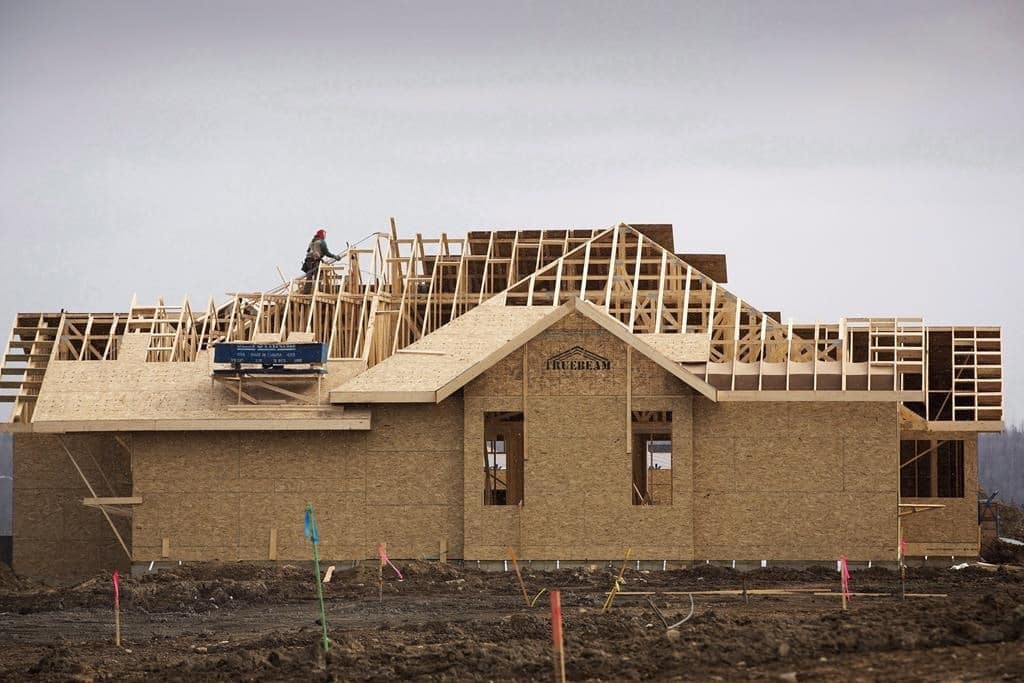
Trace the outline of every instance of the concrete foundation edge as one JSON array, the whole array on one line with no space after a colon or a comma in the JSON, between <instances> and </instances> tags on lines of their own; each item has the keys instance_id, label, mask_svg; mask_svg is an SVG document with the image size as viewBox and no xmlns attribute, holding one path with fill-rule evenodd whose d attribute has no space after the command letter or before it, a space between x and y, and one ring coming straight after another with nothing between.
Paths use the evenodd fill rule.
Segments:
<instances>
[{"instance_id":1,"label":"concrete foundation edge","mask_svg":"<svg viewBox=\"0 0 1024 683\"><path fill-rule=\"evenodd\" d=\"M736 560L708 560L690 561L668 560L630 560L627 567L639 571L670 571L696 569L705 566L733 569L740 571L755 571L761 569L804 569L814 567L824 567L837 569L837 562L829 560L786 561ZM522 569L537 571L552 571L576 569L587 569L591 571L607 568L616 570L622 566L622 559L614 560L528 560L519 562ZM908 567L950 567L957 564L978 561L976 556L931 556L927 557L909 557L904 561ZM512 562L504 560L449 560L449 565L491 572L513 571ZM178 566L204 564L203 562L162 561L134 562L131 568L132 575L138 577L150 572L168 570ZM333 564L338 572L364 566L376 566L378 559L344 560L322 560L321 565L322 569ZM878 567L895 571L898 567L897 561L851 561L847 564L852 572ZM231 565L244 564L256 566L308 566L312 572L312 560L292 561L246 561L226 563Z\"/></svg>"}]
</instances>

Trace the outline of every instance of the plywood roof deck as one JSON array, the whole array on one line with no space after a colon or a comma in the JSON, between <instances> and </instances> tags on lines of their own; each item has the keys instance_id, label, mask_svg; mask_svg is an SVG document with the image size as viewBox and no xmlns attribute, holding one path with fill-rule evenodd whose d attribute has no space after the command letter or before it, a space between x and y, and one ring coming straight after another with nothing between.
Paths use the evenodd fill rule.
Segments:
<instances>
[{"instance_id":1,"label":"plywood roof deck","mask_svg":"<svg viewBox=\"0 0 1024 683\"><path fill-rule=\"evenodd\" d=\"M411 402L437 402L444 399L444 388L466 373L478 368L491 357L510 347L514 348L526 341L534 332L564 315L562 309L514 308L504 306L500 297L495 297L420 340L402 349L386 360L354 378L329 394L333 403Z\"/></svg>"},{"instance_id":2,"label":"plywood roof deck","mask_svg":"<svg viewBox=\"0 0 1024 683\"><path fill-rule=\"evenodd\" d=\"M717 393L714 388L636 336L632 335L590 303L576 298L569 298L559 307L532 308L503 306L502 297L497 297L415 344L400 351L390 358L331 392L332 403L417 402L440 402L560 319L576 312L597 323L624 343L643 354L709 399L716 400Z\"/></svg>"}]
</instances>

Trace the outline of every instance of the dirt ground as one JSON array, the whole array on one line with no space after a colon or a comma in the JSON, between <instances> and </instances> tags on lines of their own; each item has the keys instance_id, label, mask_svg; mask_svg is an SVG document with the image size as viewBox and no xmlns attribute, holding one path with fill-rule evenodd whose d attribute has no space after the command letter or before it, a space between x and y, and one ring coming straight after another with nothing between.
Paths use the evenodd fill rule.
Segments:
<instances>
[{"instance_id":1,"label":"dirt ground","mask_svg":"<svg viewBox=\"0 0 1024 683\"><path fill-rule=\"evenodd\" d=\"M526 607L514 573L486 573L452 564L399 563L405 581L386 571L381 601L376 566L337 571L324 589L331 646L325 657L321 649L315 586L309 567L272 567L242 564L187 565L122 581L122 649L115 648L110 577L101 575L72 586L46 587L0 571L0 680L342 681L411 679L433 681L550 680L552 668L549 604L546 592L532 609ZM996 570L909 568L906 592L947 594L898 600L899 574L878 568L853 572L852 591L884 595L854 596L848 611L841 611L836 571L829 569L736 571L709 566L666 572L626 571L623 591L652 591L653 608L645 596L619 595L610 613L600 614L605 592L613 585L616 567L591 567L546 573L526 571L524 578L531 599L542 589L561 589L565 632L566 669L568 680L857 680L1024 680L1024 569L1017 567ZM688 592L747 589L747 594L694 594L693 616L672 632L664 626L684 619L690 611ZM765 589L784 589L787 594L763 594Z\"/></svg>"}]
</instances>

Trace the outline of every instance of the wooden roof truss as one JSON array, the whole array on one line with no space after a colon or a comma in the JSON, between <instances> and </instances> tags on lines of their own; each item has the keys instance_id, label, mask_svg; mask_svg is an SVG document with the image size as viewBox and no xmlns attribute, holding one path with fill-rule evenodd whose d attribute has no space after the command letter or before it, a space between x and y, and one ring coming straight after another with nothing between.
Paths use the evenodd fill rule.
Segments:
<instances>
[{"instance_id":1,"label":"wooden roof truss","mask_svg":"<svg viewBox=\"0 0 1024 683\"><path fill-rule=\"evenodd\" d=\"M267 291L231 294L229 300L194 311L187 297L180 306L138 304L134 297L126 314L18 314L0 366L0 402L15 403L14 419L27 421L49 360L99 361L116 359L125 334L148 334L147 362L189 362L218 341L312 340L327 343L329 360L356 359L370 367L498 294L507 291L506 306L556 306L572 295L596 305L634 334L685 335L707 341L707 357L683 365L720 391L859 391L923 392L920 404L907 404L932 420L1001 421L1001 341L998 328L943 328L936 336L917 318L846 318L837 323L785 324L750 304L641 231L624 224L604 229L530 229L469 232L465 237L399 237L393 218L388 230L346 248L335 263L321 265L312 279L295 278ZM945 368L938 374L926 366L928 344L936 345Z\"/></svg>"}]
</instances>

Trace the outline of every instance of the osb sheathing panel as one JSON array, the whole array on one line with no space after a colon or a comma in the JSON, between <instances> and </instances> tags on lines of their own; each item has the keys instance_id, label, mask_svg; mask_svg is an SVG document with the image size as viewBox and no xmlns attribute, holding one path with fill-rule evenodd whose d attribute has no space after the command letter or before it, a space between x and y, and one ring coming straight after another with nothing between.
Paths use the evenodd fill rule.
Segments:
<instances>
[{"instance_id":1,"label":"osb sheathing panel","mask_svg":"<svg viewBox=\"0 0 1024 683\"><path fill-rule=\"evenodd\" d=\"M627 453L626 346L590 319L574 314L558 322L527 344L528 379L525 418L526 448L524 506L486 506L482 504L484 412L523 410L522 356L491 368L467 388L465 403L465 501L466 559L503 559L510 545L525 559L606 559L622 556L628 546L639 559L688 558L692 556L691 487L692 399L688 387L634 351L634 388L651 395L634 397L633 409L673 411L673 506L632 506L631 461ZM611 360L609 370L579 372L547 370L546 359L576 346Z\"/></svg>"},{"instance_id":2,"label":"osb sheathing panel","mask_svg":"<svg viewBox=\"0 0 1024 683\"><path fill-rule=\"evenodd\" d=\"M892 559L895 555L898 447L896 404L874 403L713 403L698 397L694 407L694 487L695 551L698 557L721 559L829 559L843 553L852 559Z\"/></svg>"},{"instance_id":3,"label":"osb sheathing panel","mask_svg":"<svg viewBox=\"0 0 1024 683\"><path fill-rule=\"evenodd\" d=\"M127 566L127 558L100 510L82 505L82 499L92 496L70 461L55 435L16 434L14 441L13 531L15 571L26 575L55 578L72 578ZM130 456L125 449L106 434L65 436L65 442L98 496L126 496L131 494ZM114 516L113 521L127 543L131 542L130 525L123 517Z\"/></svg>"},{"instance_id":4,"label":"osb sheathing panel","mask_svg":"<svg viewBox=\"0 0 1024 683\"><path fill-rule=\"evenodd\" d=\"M373 432L297 432L153 433L137 435L134 460L135 493L145 499L135 510L133 555L138 562L159 558L164 537L170 542L170 559L193 560L225 559L266 560L269 556L270 529L277 529L277 555L280 560L308 560L312 548L302 532L305 503L313 502L321 535L321 555L327 559L373 558L377 543L387 542L389 554L397 558L438 557L440 540L445 539L451 557L462 556L462 401L457 395L436 406L375 406Z\"/></svg>"},{"instance_id":5,"label":"osb sheathing panel","mask_svg":"<svg viewBox=\"0 0 1024 683\"><path fill-rule=\"evenodd\" d=\"M285 411L239 412L227 410L238 403L237 394L222 384L211 381L212 366L210 351L201 351L194 362L146 362L145 358L150 338L148 334L125 334L116 361L53 361L48 365L33 418L36 422L53 421L123 420L171 420L229 418L234 420L307 419L309 414ZM361 362L332 362L327 364L328 374L323 377L320 393L321 402L326 404L329 392L365 368ZM289 383L286 389L313 398L317 397L317 382Z\"/></svg>"},{"instance_id":6,"label":"osb sheathing panel","mask_svg":"<svg viewBox=\"0 0 1024 683\"><path fill-rule=\"evenodd\" d=\"M707 362L710 355L710 341L707 335L703 333L645 333L635 335L673 361L680 363L690 363Z\"/></svg>"},{"instance_id":7,"label":"osb sheathing panel","mask_svg":"<svg viewBox=\"0 0 1024 683\"><path fill-rule=\"evenodd\" d=\"M347 393L394 391L421 392L433 392L499 351L508 341L526 333L545 318L562 315L564 308L505 306L502 297L494 297L429 334L356 377L342 387L342 391Z\"/></svg>"},{"instance_id":8,"label":"osb sheathing panel","mask_svg":"<svg viewBox=\"0 0 1024 683\"><path fill-rule=\"evenodd\" d=\"M904 536L908 543L908 553L913 551L924 555L928 549L938 550L948 543L961 550L955 554L964 554L964 547L972 549L972 553L977 552L980 540L977 519L978 508L975 493L978 489L977 434L964 437L964 498L902 498L900 502L905 503L940 504L946 507L905 516L902 524ZM932 438L946 435L932 435Z\"/></svg>"},{"instance_id":9,"label":"osb sheathing panel","mask_svg":"<svg viewBox=\"0 0 1024 683\"><path fill-rule=\"evenodd\" d=\"M513 351L489 370L467 384L464 390L465 397L496 397L517 396L522 397L522 365L523 349L519 348Z\"/></svg>"},{"instance_id":10,"label":"osb sheathing panel","mask_svg":"<svg viewBox=\"0 0 1024 683\"><path fill-rule=\"evenodd\" d=\"M633 351L631 357L632 392L634 397L641 396L688 395L693 391L676 377L667 372L643 354ZM638 409L634 401L633 409Z\"/></svg>"},{"instance_id":11,"label":"osb sheathing panel","mask_svg":"<svg viewBox=\"0 0 1024 683\"><path fill-rule=\"evenodd\" d=\"M699 556L720 559L819 560L834 559L843 554L852 559L867 560L895 559L895 526L892 497L878 494L832 495L769 493L697 495L695 510L695 540Z\"/></svg>"}]
</instances>

